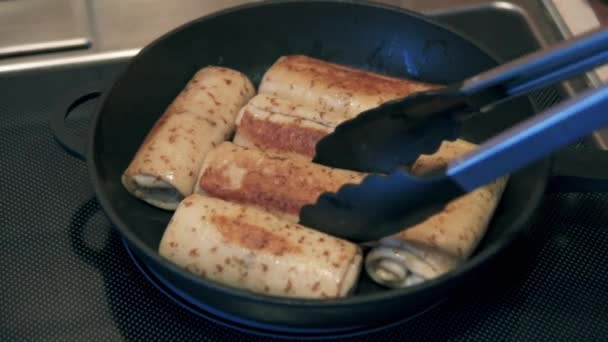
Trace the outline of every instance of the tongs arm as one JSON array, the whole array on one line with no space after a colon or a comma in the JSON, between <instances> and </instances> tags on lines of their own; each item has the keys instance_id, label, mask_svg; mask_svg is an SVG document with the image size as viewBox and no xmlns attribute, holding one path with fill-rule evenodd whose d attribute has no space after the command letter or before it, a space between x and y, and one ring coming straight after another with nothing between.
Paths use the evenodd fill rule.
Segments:
<instances>
[{"instance_id":1,"label":"tongs arm","mask_svg":"<svg viewBox=\"0 0 608 342\"><path fill-rule=\"evenodd\" d=\"M507 130L485 142L475 151L451 163L445 173L465 190L469 191L486 184L497 178L517 170L545 156L601 127L608 125L608 85L603 85L597 89L593 89L555 106Z\"/></svg>"},{"instance_id":2,"label":"tongs arm","mask_svg":"<svg viewBox=\"0 0 608 342\"><path fill-rule=\"evenodd\" d=\"M359 184L345 185L335 193L324 193L314 205L306 206L300 212L301 223L334 235L357 241L372 241L398 232L407 227L411 227L439 211L450 201L468 192L485 185L498 178L510 174L572 142L598 128L608 124L608 85L603 85L549 109L507 130L484 143L476 150L449 164L447 169L438 170L428 175L414 176L402 170L396 170L388 175L369 175Z\"/></svg>"},{"instance_id":3,"label":"tongs arm","mask_svg":"<svg viewBox=\"0 0 608 342\"><path fill-rule=\"evenodd\" d=\"M584 34L528 55L524 56L475 76L462 82L460 86L460 91L463 95L477 98L481 97L481 102L477 103L478 107L491 106L506 99L527 93L560 81L566 80L606 63L608 59L608 27L601 27ZM490 93L489 97L481 96Z\"/></svg>"},{"instance_id":4,"label":"tongs arm","mask_svg":"<svg viewBox=\"0 0 608 342\"><path fill-rule=\"evenodd\" d=\"M379 107L368 110L336 127L333 133L320 140L316 147L315 162L330 166L368 172L390 173L400 166L412 164L421 154L429 154L435 151L443 140L452 140L459 136L459 126L470 117L489 111L497 104L511 98L572 77L608 62L608 28L601 28L557 45L520 58L466 80L441 89L413 94L405 98L385 103Z\"/></svg>"}]
</instances>

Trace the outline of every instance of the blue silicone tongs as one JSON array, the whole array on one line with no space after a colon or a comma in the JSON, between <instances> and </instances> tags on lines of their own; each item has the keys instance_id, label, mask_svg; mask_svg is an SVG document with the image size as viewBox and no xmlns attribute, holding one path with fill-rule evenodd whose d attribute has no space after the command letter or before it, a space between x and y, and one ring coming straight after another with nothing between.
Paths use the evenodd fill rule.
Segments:
<instances>
[{"instance_id":1,"label":"blue silicone tongs","mask_svg":"<svg viewBox=\"0 0 608 342\"><path fill-rule=\"evenodd\" d=\"M305 206L300 213L300 223L337 236L360 242L375 240L396 233L425 219L441 210L447 202L503 176L507 175L608 124L608 85L588 91L532 117L485 142L475 151L449 164L447 168L422 176L411 175L402 166L411 164L421 154L434 152L444 140L456 140L462 122L472 116L489 111L499 102L578 75L608 61L608 28L601 28L558 45L518 59L441 90L420 93L373 108L338 126L335 131L317 143L315 162L329 166L373 173L358 184L347 184L335 193L326 193L320 196L315 204Z\"/></svg>"}]
</instances>

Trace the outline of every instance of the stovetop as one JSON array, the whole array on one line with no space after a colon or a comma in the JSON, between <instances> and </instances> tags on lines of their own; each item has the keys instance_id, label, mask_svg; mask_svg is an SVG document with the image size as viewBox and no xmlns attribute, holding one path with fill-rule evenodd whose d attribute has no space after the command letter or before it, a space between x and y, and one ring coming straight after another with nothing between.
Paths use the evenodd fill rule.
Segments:
<instances>
[{"instance_id":1,"label":"stovetop","mask_svg":"<svg viewBox=\"0 0 608 342\"><path fill-rule=\"evenodd\" d=\"M84 162L67 154L54 140L48 124L49 113L65 109L57 106L66 94L95 80L110 84L126 64L126 59L17 72L0 77L0 253L0 340L64 341L141 340L261 341L269 339L246 331L247 327L223 325L222 321L204 317L171 300L142 273L129 256L127 249L96 201ZM365 335L352 337L353 341L374 340L456 340L604 340L608 338L608 231L608 196L603 194L553 194L547 196L518 248L500 266L493 279L472 285L426 313L394 326ZM441 20L476 37L506 60L536 48L538 44L521 16L514 12L477 11L441 15ZM70 127L86 135L88 115L94 110L95 102L87 102L75 109L69 117ZM560 91L545 91L535 98L541 106L560 100Z\"/></svg>"}]
</instances>

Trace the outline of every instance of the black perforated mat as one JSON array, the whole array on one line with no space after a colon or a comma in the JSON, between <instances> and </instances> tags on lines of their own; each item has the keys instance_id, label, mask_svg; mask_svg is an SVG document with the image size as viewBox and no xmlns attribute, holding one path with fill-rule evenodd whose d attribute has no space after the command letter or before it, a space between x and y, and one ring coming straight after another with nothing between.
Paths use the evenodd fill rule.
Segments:
<instances>
[{"instance_id":1,"label":"black perforated mat","mask_svg":"<svg viewBox=\"0 0 608 342\"><path fill-rule=\"evenodd\" d=\"M83 162L66 154L53 139L47 119L55 100L61 97L67 89L97 80L110 80L123 64L108 64L51 71L40 71L0 78L0 340L87 341L109 340L262 341L268 339L227 328L192 313L170 300L151 284L133 264L120 238L103 214L96 200ZM371 340L392 341L491 340L570 340L585 341L608 340L608 194L556 194L546 198L528 234L490 279L459 293L442 305L421 316L392 328L351 339L355 341ZM70 126L81 130L84 126L81 121L92 108L89 103L77 108ZM556 94L543 94L543 102L554 100Z\"/></svg>"}]
</instances>

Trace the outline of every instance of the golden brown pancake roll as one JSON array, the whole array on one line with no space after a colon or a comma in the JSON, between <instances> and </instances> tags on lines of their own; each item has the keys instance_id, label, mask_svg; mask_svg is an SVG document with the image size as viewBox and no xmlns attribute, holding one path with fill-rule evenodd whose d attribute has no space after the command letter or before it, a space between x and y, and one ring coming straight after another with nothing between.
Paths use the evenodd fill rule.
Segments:
<instances>
[{"instance_id":1,"label":"golden brown pancake roll","mask_svg":"<svg viewBox=\"0 0 608 342\"><path fill-rule=\"evenodd\" d=\"M301 55L281 56L265 74L259 88L259 93L272 95L316 110L322 113L334 113L344 119L351 119L363 111L376 107L388 101L406 96L413 93L436 88L440 86L412 80L396 78L352 68Z\"/></svg>"},{"instance_id":2,"label":"golden brown pancake roll","mask_svg":"<svg viewBox=\"0 0 608 342\"><path fill-rule=\"evenodd\" d=\"M210 66L199 70L157 121L145 139L122 177L122 182L126 189L135 196L157 207L170 210L174 210L182 198L191 194L204 157L211 148L230 137L235 128L235 120L239 110L254 94L255 90L251 82L244 74L227 68Z\"/></svg>"},{"instance_id":3,"label":"golden brown pancake roll","mask_svg":"<svg viewBox=\"0 0 608 342\"><path fill-rule=\"evenodd\" d=\"M332 131L343 119L333 113L322 113L318 111L275 96L260 93L250 100L241 110L237 118L237 131L233 143L246 147L252 147L271 152L295 156L301 156L311 160L314 155L317 142Z\"/></svg>"},{"instance_id":4,"label":"golden brown pancake roll","mask_svg":"<svg viewBox=\"0 0 608 342\"><path fill-rule=\"evenodd\" d=\"M316 164L302 158L292 158L285 156L281 156L255 149L242 147L229 142L224 142L209 152L202 167L198 183L195 192L223 199L228 201L256 206L262 208L291 222L298 222L300 209L305 205L314 203L319 195L324 192L335 192L345 183L360 183L365 174L348 170L336 169Z\"/></svg>"},{"instance_id":5,"label":"golden brown pancake roll","mask_svg":"<svg viewBox=\"0 0 608 342\"><path fill-rule=\"evenodd\" d=\"M436 277L452 270L469 257L473 252L486 231L491 218L499 202L508 179L504 177L454 200L449 203L443 211L408 229L373 244L375 246L367 255L365 261L366 271L374 281L387 286L396 288L410 286ZM420 174L445 165L456 158L475 149L476 145L460 140L453 142L444 142L439 150L431 155L423 155L417 160L412 169L413 174Z\"/></svg>"},{"instance_id":6,"label":"golden brown pancake roll","mask_svg":"<svg viewBox=\"0 0 608 342\"><path fill-rule=\"evenodd\" d=\"M347 296L353 289L359 276L361 265L361 251L357 245L302 226L285 221L260 209L194 194L183 200L175 212L162 238L159 249L160 255L194 274L226 285L275 296L309 298L334 298Z\"/></svg>"}]
</instances>

